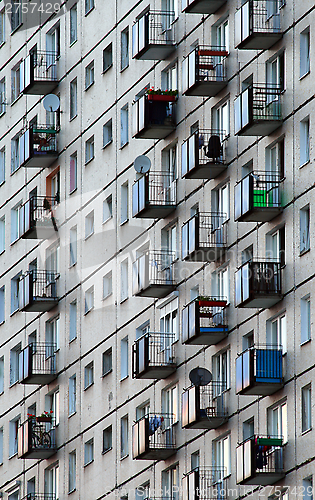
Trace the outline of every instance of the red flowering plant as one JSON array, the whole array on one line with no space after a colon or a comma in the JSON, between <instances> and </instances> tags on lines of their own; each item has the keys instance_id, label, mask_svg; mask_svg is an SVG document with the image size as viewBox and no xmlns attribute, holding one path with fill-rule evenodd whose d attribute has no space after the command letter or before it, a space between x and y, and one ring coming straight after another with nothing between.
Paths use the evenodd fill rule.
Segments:
<instances>
[{"instance_id":1,"label":"red flowering plant","mask_svg":"<svg viewBox=\"0 0 315 500\"><path fill-rule=\"evenodd\" d=\"M150 87L152 88L146 88L146 94L149 95L160 95L173 96L177 96L178 94L178 90L168 90L154 89L154 87Z\"/></svg>"}]
</instances>

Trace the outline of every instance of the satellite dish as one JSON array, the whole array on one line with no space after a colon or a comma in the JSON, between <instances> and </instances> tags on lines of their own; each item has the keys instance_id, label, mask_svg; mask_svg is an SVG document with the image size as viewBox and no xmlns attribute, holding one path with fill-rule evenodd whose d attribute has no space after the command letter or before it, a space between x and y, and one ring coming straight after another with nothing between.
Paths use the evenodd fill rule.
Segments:
<instances>
[{"instance_id":1,"label":"satellite dish","mask_svg":"<svg viewBox=\"0 0 315 500\"><path fill-rule=\"evenodd\" d=\"M151 165L151 162L149 158L144 155L139 155L134 161L134 167L136 171L137 172L141 174L147 173L150 169Z\"/></svg>"},{"instance_id":2,"label":"satellite dish","mask_svg":"<svg viewBox=\"0 0 315 500\"><path fill-rule=\"evenodd\" d=\"M198 386L202 386L206 385L210 383L212 379L212 375L211 372L204 368L198 367L194 369L189 373L189 378L193 385Z\"/></svg>"},{"instance_id":3,"label":"satellite dish","mask_svg":"<svg viewBox=\"0 0 315 500\"><path fill-rule=\"evenodd\" d=\"M60 101L57 95L53 94L49 94L45 96L43 100L43 105L45 110L50 112L54 112L58 110L60 106Z\"/></svg>"}]
</instances>

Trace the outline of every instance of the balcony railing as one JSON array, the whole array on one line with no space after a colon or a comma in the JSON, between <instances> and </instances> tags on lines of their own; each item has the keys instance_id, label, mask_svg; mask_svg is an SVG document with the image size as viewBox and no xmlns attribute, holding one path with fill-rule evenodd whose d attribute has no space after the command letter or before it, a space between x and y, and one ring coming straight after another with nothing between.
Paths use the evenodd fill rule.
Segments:
<instances>
[{"instance_id":1,"label":"balcony railing","mask_svg":"<svg viewBox=\"0 0 315 500\"><path fill-rule=\"evenodd\" d=\"M132 28L132 57L141 60L164 60L175 50L175 26L174 22L175 18L175 12L169 11L154 11L150 10L136 20Z\"/></svg>"},{"instance_id":2,"label":"balcony railing","mask_svg":"<svg viewBox=\"0 0 315 500\"><path fill-rule=\"evenodd\" d=\"M235 134L243 136L268 136L278 128L282 123L281 98L282 86L269 83L267 84L252 84L237 97L234 103L235 123Z\"/></svg>"},{"instance_id":3,"label":"balcony railing","mask_svg":"<svg viewBox=\"0 0 315 500\"><path fill-rule=\"evenodd\" d=\"M226 310L227 302L226 297L198 297L185 306L182 312L182 344L203 345L215 345L224 339L228 334L228 327Z\"/></svg>"},{"instance_id":4,"label":"balcony railing","mask_svg":"<svg viewBox=\"0 0 315 500\"><path fill-rule=\"evenodd\" d=\"M226 57L228 53L225 47L213 46L196 46L183 61L182 73L183 77L183 94L189 96L207 96L212 97L218 94L227 84L226 61Z\"/></svg>"},{"instance_id":5,"label":"balcony railing","mask_svg":"<svg viewBox=\"0 0 315 500\"><path fill-rule=\"evenodd\" d=\"M57 281L59 274L55 272L44 270L33 270L27 272L20 277L19 288L19 310L27 312L39 312L48 311L57 305L58 301L57 288Z\"/></svg>"},{"instance_id":6,"label":"balcony railing","mask_svg":"<svg viewBox=\"0 0 315 500\"><path fill-rule=\"evenodd\" d=\"M53 493L28 493L27 495L22 498L22 500L56 500L56 495Z\"/></svg>"},{"instance_id":7,"label":"balcony railing","mask_svg":"<svg viewBox=\"0 0 315 500\"><path fill-rule=\"evenodd\" d=\"M227 496L227 484L226 480L227 472L225 467L216 466L210 467L198 467L194 469L187 474L185 474L183 480L182 479L183 500L226 500Z\"/></svg>"},{"instance_id":8,"label":"balcony railing","mask_svg":"<svg viewBox=\"0 0 315 500\"><path fill-rule=\"evenodd\" d=\"M234 189L235 217L235 221L242 222L263 222L270 221L282 212L281 200L282 196L282 185L280 175L276 173L255 171L250 173L242 179L236 184Z\"/></svg>"},{"instance_id":9,"label":"balcony railing","mask_svg":"<svg viewBox=\"0 0 315 500\"><path fill-rule=\"evenodd\" d=\"M176 447L174 421L174 414L150 413L141 418L134 424L132 429L133 445L133 459L160 460L165 460L176 453Z\"/></svg>"},{"instance_id":10,"label":"balcony railing","mask_svg":"<svg viewBox=\"0 0 315 500\"><path fill-rule=\"evenodd\" d=\"M227 168L226 159L226 154L227 136L226 132L214 129L199 129L183 142L182 147L182 177L190 179L214 179L219 175Z\"/></svg>"},{"instance_id":11,"label":"balcony railing","mask_svg":"<svg viewBox=\"0 0 315 500\"><path fill-rule=\"evenodd\" d=\"M182 395L182 428L203 429L214 429L224 424L228 419L226 386L225 382L215 381L211 381L207 386L192 386L185 390Z\"/></svg>"},{"instance_id":12,"label":"balcony railing","mask_svg":"<svg viewBox=\"0 0 315 500\"><path fill-rule=\"evenodd\" d=\"M271 48L282 36L280 18L280 8L284 2L281 0L248 0L236 11L235 18L235 47L239 49L254 49L261 50Z\"/></svg>"},{"instance_id":13,"label":"balcony railing","mask_svg":"<svg viewBox=\"0 0 315 500\"><path fill-rule=\"evenodd\" d=\"M33 51L20 63L20 91L25 94L42 95L50 93L58 85L57 74L57 52L41 51Z\"/></svg>"},{"instance_id":14,"label":"balcony railing","mask_svg":"<svg viewBox=\"0 0 315 500\"><path fill-rule=\"evenodd\" d=\"M278 346L269 345L267 346L260 346L259 348L251 347L240 354L236 359L236 394L243 395L270 395L277 391L283 387L283 370L282 349L279 349Z\"/></svg>"},{"instance_id":15,"label":"balcony railing","mask_svg":"<svg viewBox=\"0 0 315 500\"><path fill-rule=\"evenodd\" d=\"M262 261L248 262L242 265L235 273L235 307L248 308L270 308L278 302L282 300L281 267L279 262L271 261Z\"/></svg>"},{"instance_id":16,"label":"balcony railing","mask_svg":"<svg viewBox=\"0 0 315 500\"><path fill-rule=\"evenodd\" d=\"M182 0L182 11L186 13L210 14L214 14L218 10L226 3L226 0Z\"/></svg>"},{"instance_id":17,"label":"balcony railing","mask_svg":"<svg viewBox=\"0 0 315 500\"><path fill-rule=\"evenodd\" d=\"M142 379L164 379L176 371L175 346L176 335L173 333L157 333L149 332L136 340L132 350L133 358L133 378Z\"/></svg>"},{"instance_id":18,"label":"balcony railing","mask_svg":"<svg viewBox=\"0 0 315 500\"><path fill-rule=\"evenodd\" d=\"M222 258L225 253L227 246L227 214L216 212L211 213L198 213L191 217L182 227L182 259L189 261L212 262Z\"/></svg>"},{"instance_id":19,"label":"balcony railing","mask_svg":"<svg viewBox=\"0 0 315 500\"><path fill-rule=\"evenodd\" d=\"M133 264L133 294L139 296L157 298L161 298L166 296L170 293L175 290L176 286L175 267L175 253L167 250L162 250L158 251L149 251L137 258L137 259Z\"/></svg>"},{"instance_id":20,"label":"balcony railing","mask_svg":"<svg viewBox=\"0 0 315 500\"><path fill-rule=\"evenodd\" d=\"M19 357L19 382L25 384L36 384L43 385L48 384L57 377L56 362L56 344L50 343L31 343L20 352Z\"/></svg>"},{"instance_id":21,"label":"balcony railing","mask_svg":"<svg viewBox=\"0 0 315 500\"><path fill-rule=\"evenodd\" d=\"M136 138L151 139L160 139L166 137L176 129L175 110L176 102L169 102L149 99L150 96L146 94L141 97L134 102L132 107L133 129L132 136Z\"/></svg>"},{"instance_id":22,"label":"balcony railing","mask_svg":"<svg viewBox=\"0 0 315 500\"><path fill-rule=\"evenodd\" d=\"M281 480L285 475L283 465L283 441L282 437L274 436L253 436L240 444L236 449L236 483L244 485L271 485Z\"/></svg>"},{"instance_id":23,"label":"balcony railing","mask_svg":"<svg viewBox=\"0 0 315 500\"><path fill-rule=\"evenodd\" d=\"M19 232L22 238L27 239L48 239L56 233L58 232L57 222L55 218L53 208L56 202L56 197L36 196L32 196L19 208Z\"/></svg>"},{"instance_id":24,"label":"balcony railing","mask_svg":"<svg viewBox=\"0 0 315 500\"><path fill-rule=\"evenodd\" d=\"M58 130L54 127L49 125L37 125L35 126L30 126L19 138L19 157L20 165L26 167L41 167L45 168L51 166L58 157L57 138L57 134Z\"/></svg>"},{"instance_id":25,"label":"balcony railing","mask_svg":"<svg viewBox=\"0 0 315 500\"><path fill-rule=\"evenodd\" d=\"M154 173L150 172L138 178L132 187L132 201L133 217L142 218L156 218L160 219L166 217L176 209L176 179L170 174L162 172Z\"/></svg>"},{"instance_id":26,"label":"balcony railing","mask_svg":"<svg viewBox=\"0 0 315 500\"><path fill-rule=\"evenodd\" d=\"M31 417L18 428L18 458L29 459L46 459L54 455L57 451L56 440L56 434L55 419L48 417L34 417Z\"/></svg>"}]
</instances>

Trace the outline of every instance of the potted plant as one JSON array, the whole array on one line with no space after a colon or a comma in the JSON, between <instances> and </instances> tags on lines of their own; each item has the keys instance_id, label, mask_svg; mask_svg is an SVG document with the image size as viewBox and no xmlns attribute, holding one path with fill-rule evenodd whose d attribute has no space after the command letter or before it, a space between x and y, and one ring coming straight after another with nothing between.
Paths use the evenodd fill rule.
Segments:
<instances>
[{"instance_id":1,"label":"potted plant","mask_svg":"<svg viewBox=\"0 0 315 500\"><path fill-rule=\"evenodd\" d=\"M52 422L52 416L53 412L52 410L49 412L45 411L40 415L36 417L36 421L39 422Z\"/></svg>"},{"instance_id":2,"label":"potted plant","mask_svg":"<svg viewBox=\"0 0 315 500\"><path fill-rule=\"evenodd\" d=\"M146 89L146 95L148 96L148 100L151 101L175 102L177 98L178 92L177 90L168 90L154 89L154 87L153 87L149 89Z\"/></svg>"}]
</instances>

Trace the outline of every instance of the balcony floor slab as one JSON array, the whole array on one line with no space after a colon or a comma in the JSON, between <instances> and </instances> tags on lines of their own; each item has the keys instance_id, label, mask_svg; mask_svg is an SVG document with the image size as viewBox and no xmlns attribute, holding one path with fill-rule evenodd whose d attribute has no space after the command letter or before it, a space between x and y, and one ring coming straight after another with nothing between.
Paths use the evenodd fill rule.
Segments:
<instances>
[{"instance_id":1,"label":"balcony floor slab","mask_svg":"<svg viewBox=\"0 0 315 500\"><path fill-rule=\"evenodd\" d=\"M245 50L265 50L270 48L276 43L282 39L282 33L270 33L266 32L264 33L254 33L242 41L237 47L238 49Z\"/></svg>"},{"instance_id":2,"label":"balcony floor slab","mask_svg":"<svg viewBox=\"0 0 315 500\"><path fill-rule=\"evenodd\" d=\"M213 14L223 6L226 2L226 0L196 0L184 9L185 14L186 13L211 14Z\"/></svg>"},{"instance_id":3,"label":"balcony floor slab","mask_svg":"<svg viewBox=\"0 0 315 500\"><path fill-rule=\"evenodd\" d=\"M160 219L166 218L169 215L176 209L176 205L161 205L147 204L147 205L142 211L138 212L139 213L133 217L137 218L141 218Z\"/></svg>"},{"instance_id":4,"label":"balcony floor slab","mask_svg":"<svg viewBox=\"0 0 315 500\"><path fill-rule=\"evenodd\" d=\"M183 95L188 96L197 96L214 97L222 90L228 85L225 79L221 81L211 81L197 82L183 93Z\"/></svg>"},{"instance_id":5,"label":"balcony floor slab","mask_svg":"<svg viewBox=\"0 0 315 500\"><path fill-rule=\"evenodd\" d=\"M227 165L220 163L209 162L204 164L199 164L184 175L183 177L187 179L214 179L220 175L227 169Z\"/></svg>"},{"instance_id":6,"label":"balcony floor slab","mask_svg":"<svg viewBox=\"0 0 315 500\"><path fill-rule=\"evenodd\" d=\"M134 58L140 60L165 60L176 48L175 44L147 44L144 49L137 54Z\"/></svg>"}]
</instances>

